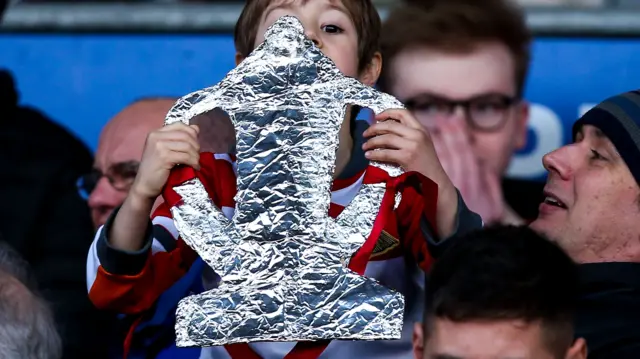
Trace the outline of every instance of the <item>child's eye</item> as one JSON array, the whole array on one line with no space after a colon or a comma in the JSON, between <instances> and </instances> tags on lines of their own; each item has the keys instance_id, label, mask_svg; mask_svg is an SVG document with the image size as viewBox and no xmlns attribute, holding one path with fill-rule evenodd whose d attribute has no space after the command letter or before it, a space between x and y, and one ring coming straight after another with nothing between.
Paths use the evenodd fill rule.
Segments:
<instances>
[{"instance_id":1,"label":"child's eye","mask_svg":"<svg viewBox=\"0 0 640 359\"><path fill-rule=\"evenodd\" d=\"M320 28L325 32L330 33L342 33L344 30L338 26L334 25L325 25Z\"/></svg>"}]
</instances>

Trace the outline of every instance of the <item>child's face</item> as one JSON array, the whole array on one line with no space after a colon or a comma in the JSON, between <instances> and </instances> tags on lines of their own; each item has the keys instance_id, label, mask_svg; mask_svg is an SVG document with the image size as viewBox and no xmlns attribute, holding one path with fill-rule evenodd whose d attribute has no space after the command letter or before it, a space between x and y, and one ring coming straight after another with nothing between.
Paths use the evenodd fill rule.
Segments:
<instances>
[{"instance_id":1,"label":"child's face","mask_svg":"<svg viewBox=\"0 0 640 359\"><path fill-rule=\"evenodd\" d=\"M306 1L296 0L274 0L266 9L261 19L254 47L256 47L264 41L264 35L267 29L281 17L287 15L292 15L299 19L303 26L307 37L314 41L327 57L333 60L337 67L344 75L356 78L365 83L369 82L368 77L358 72L358 34L353 22L347 10L339 0L310 0Z\"/></svg>"}]
</instances>

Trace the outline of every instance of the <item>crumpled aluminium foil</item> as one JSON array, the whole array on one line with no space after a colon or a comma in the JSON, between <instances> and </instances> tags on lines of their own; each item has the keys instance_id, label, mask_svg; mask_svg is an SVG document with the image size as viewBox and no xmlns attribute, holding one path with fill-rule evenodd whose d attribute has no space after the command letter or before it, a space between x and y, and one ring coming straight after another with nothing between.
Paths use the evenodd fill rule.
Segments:
<instances>
[{"instance_id":1,"label":"crumpled aluminium foil","mask_svg":"<svg viewBox=\"0 0 640 359\"><path fill-rule=\"evenodd\" d=\"M378 113L391 108L404 108L395 98L342 75L333 62L305 36L302 25L295 17L285 16L267 30L265 42L217 85L188 95L179 100L167 116L165 124L181 121L187 124L196 116L220 107L227 112L236 130L237 180L236 211L231 221L213 205L202 184L196 179L174 188L184 201L171 209L179 234L221 278L220 287L183 299L178 305L176 330L178 346L207 346L259 341L309 341L325 339L400 339L405 298L372 279L361 276L347 269L350 259L370 235L385 189L384 184L363 185L358 194L336 220L328 216L339 131L349 103L369 108ZM394 176L403 172L399 167L374 163Z\"/></svg>"}]
</instances>

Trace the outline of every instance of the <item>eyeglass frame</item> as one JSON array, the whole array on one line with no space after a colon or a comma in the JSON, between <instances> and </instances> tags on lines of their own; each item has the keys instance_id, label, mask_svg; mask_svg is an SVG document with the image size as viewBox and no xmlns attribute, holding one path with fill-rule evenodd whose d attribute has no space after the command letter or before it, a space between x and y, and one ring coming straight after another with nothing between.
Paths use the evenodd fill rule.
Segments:
<instances>
[{"instance_id":1,"label":"eyeglass frame","mask_svg":"<svg viewBox=\"0 0 640 359\"><path fill-rule=\"evenodd\" d=\"M122 192L128 192L130 189L135 179L140 165L140 161L126 161L112 164L106 172L106 173L97 168L93 168L91 172L85 174L79 177L75 184L81 197L87 200L93 192L102 178L106 177L110 185L116 190ZM88 189L88 181L94 181L93 185ZM115 177L120 177L120 180Z\"/></svg>"},{"instance_id":2,"label":"eyeglass frame","mask_svg":"<svg viewBox=\"0 0 640 359\"><path fill-rule=\"evenodd\" d=\"M415 115L421 111L416 103L420 100L424 101L424 98L431 99L433 103L445 104L448 108L446 112L450 117L460 106L463 110L466 122L472 129L483 132L496 132L503 128L509 117L509 111L521 102L521 97L497 93L490 93L478 95L465 100L452 100L440 95L428 93L424 93L404 101L405 107ZM471 107L479 101L493 99L498 101L504 112L501 119L493 126L489 127L485 127L479 126L471 112Z\"/></svg>"}]
</instances>

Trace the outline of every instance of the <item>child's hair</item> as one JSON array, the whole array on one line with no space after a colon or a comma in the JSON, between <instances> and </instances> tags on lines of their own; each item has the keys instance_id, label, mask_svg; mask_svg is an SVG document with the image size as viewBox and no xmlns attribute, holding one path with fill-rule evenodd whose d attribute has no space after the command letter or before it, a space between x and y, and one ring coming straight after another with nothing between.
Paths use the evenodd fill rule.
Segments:
<instances>
[{"instance_id":1,"label":"child's hair","mask_svg":"<svg viewBox=\"0 0 640 359\"><path fill-rule=\"evenodd\" d=\"M334 1L341 1L349 13L357 31L358 41L359 71L365 69L372 59L375 53L379 51L379 44L381 21L378 13L375 7L370 0L331 0ZM247 0L245 5L236 24L234 34L234 39L236 50L242 57L247 57L254 49L254 45L257 34L258 28L265 10L274 1L290 2L295 0ZM310 0L296 0L306 2Z\"/></svg>"},{"instance_id":2,"label":"child's hair","mask_svg":"<svg viewBox=\"0 0 640 359\"><path fill-rule=\"evenodd\" d=\"M477 46L491 42L496 42L504 45L514 59L515 67L514 77L519 95L522 94L529 66L531 35L525 21L523 11L509 0L405 0L406 4L392 11L384 23L381 41L381 53L386 64L390 64L395 56L408 49L425 48L454 54L467 53L475 50ZM379 85L386 91L393 79L389 78L389 66L383 66Z\"/></svg>"}]
</instances>

